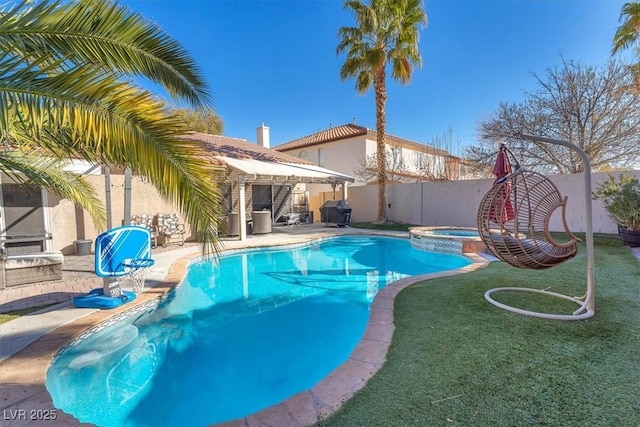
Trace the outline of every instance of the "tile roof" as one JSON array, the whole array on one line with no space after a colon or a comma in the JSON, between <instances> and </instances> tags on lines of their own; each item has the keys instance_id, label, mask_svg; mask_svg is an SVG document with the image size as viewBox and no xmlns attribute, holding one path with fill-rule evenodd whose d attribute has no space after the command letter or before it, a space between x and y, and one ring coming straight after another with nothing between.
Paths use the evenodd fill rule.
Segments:
<instances>
[{"instance_id":1,"label":"tile roof","mask_svg":"<svg viewBox=\"0 0 640 427\"><path fill-rule=\"evenodd\" d=\"M279 151L284 151L306 147L324 143L367 134L369 130L365 127L352 124L347 124L330 128L274 147L273 149Z\"/></svg>"},{"instance_id":2,"label":"tile roof","mask_svg":"<svg viewBox=\"0 0 640 427\"><path fill-rule=\"evenodd\" d=\"M215 156L223 156L240 159L251 159L272 162L283 162L303 164L314 164L310 162L275 150L270 148L266 148L256 143L252 143L247 140L225 136L207 134L194 132L183 135L182 139L192 140L201 142L206 150Z\"/></svg>"},{"instance_id":3,"label":"tile roof","mask_svg":"<svg viewBox=\"0 0 640 427\"><path fill-rule=\"evenodd\" d=\"M221 177L223 181L229 180L236 174L253 175L251 182L258 182L266 180L272 183L276 180L291 182L341 183L346 181L353 182L354 178L340 173L316 166L314 163L285 154L242 139L192 132L181 136L181 139L199 142L208 153L212 162L226 166L227 173Z\"/></svg>"},{"instance_id":4,"label":"tile roof","mask_svg":"<svg viewBox=\"0 0 640 427\"><path fill-rule=\"evenodd\" d=\"M273 147L274 150L281 151L287 151L301 148L349 138L356 136L367 136L375 141L377 134L376 130L353 124L347 124L339 126L330 128L286 143ZM399 137L390 134L386 134L386 142L391 144L396 143L411 146L419 151L428 150L435 150L436 153L444 156L449 154L447 151L431 146Z\"/></svg>"}]
</instances>

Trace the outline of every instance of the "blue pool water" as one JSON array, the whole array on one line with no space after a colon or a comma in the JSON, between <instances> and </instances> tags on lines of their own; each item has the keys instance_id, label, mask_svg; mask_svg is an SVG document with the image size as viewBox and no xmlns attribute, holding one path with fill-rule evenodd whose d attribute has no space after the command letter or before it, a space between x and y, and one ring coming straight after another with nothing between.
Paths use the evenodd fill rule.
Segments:
<instances>
[{"instance_id":1,"label":"blue pool water","mask_svg":"<svg viewBox=\"0 0 640 427\"><path fill-rule=\"evenodd\" d=\"M431 234L436 235L446 236L459 237L479 237L479 234L477 230L450 229L436 229L430 231Z\"/></svg>"},{"instance_id":2,"label":"blue pool water","mask_svg":"<svg viewBox=\"0 0 640 427\"><path fill-rule=\"evenodd\" d=\"M391 282L408 276L459 268L471 263L466 257L420 251L411 247L408 240L382 237L343 236L295 248L251 250L222 257L217 265L209 261L191 264L184 281L159 308L140 317L112 325L61 353L54 361L47 374L46 384L56 407L72 414L81 421L104 426L205 425L240 418L265 408L312 387L348 358L366 330L370 305L377 291Z\"/></svg>"}]
</instances>

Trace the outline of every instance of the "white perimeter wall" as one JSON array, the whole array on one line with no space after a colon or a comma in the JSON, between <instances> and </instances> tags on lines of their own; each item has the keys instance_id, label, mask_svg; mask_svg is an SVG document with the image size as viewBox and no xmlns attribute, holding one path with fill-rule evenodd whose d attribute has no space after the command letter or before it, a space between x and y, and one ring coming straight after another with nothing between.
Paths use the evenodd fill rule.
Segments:
<instances>
[{"instance_id":1,"label":"white perimeter wall","mask_svg":"<svg viewBox=\"0 0 640 427\"><path fill-rule=\"evenodd\" d=\"M435 226L477 227L477 210L481 200L492 185L493 179L484 180L470 180L397 184L387 185L387 203L391 205L387 210L387 215L390 221ZM548 176L556 185L562 195L568 197L566 216L569 229L574 232L585 232L585 195L583 174L561 174ZM348 202L352 209L352 222L367 222L376 220L377 204L377 186L349 187ZM593 231L599 233L617 233L617 227L610 219L601 201L592 200L593 216ZM563 231L560 208L552 216L550 226L552 231ZM591 177L592 191L595 191L597 185L608 179L608 174L594 173ZM631 172L640 179L640 171ZM617 177L621 173L612 173Z\"/></svg>"}]
</instances>

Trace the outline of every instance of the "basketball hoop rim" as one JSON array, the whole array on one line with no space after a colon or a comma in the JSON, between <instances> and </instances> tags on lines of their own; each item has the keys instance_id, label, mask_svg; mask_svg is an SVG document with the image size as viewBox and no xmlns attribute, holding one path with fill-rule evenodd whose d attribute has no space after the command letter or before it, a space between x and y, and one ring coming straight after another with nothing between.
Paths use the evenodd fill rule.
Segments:
<instances>
[{"instance_id":1,"label":"basketball hoop rim","mask_svg":"<svg viewBox=\"0 0 640 427\"><path fill-rule=\"evenodd\" d=\"M147 268L152 266L155 264L155 260L154 260L150 258L143 258L139 259L135 259L127 260L123 261L122 265L126 268L138 269L143 268Z\"/></svg>"}]
</instances>

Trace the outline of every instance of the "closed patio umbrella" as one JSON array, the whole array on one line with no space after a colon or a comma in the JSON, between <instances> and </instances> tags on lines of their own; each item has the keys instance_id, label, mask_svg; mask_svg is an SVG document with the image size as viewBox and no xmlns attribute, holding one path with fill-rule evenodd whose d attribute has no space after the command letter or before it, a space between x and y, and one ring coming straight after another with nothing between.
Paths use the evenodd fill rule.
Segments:
<instances>
[{"instance_id":1,"label":"closed patio umbrella","mask_svg":"<svg viewBox=\"0 0 640 427\"><path fill-rule=\"evenodd\" d=\"M515 218L515 214L510 197L511 192L510 185L508 184L501 189L501 196L495 199L496 203L491 206L489 214L490 220L498 224L502 224ZM508 159L504 145L501 145L493 170L493 174L497 177L494 181L494 185L511 173L511 166Z\"/></svg>"}]
</instances>

